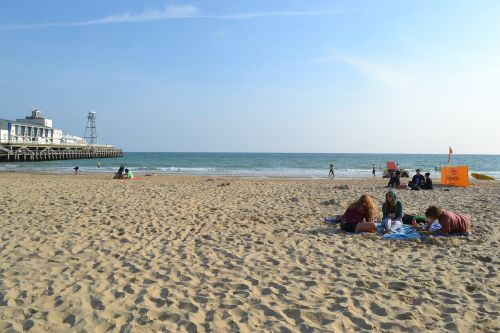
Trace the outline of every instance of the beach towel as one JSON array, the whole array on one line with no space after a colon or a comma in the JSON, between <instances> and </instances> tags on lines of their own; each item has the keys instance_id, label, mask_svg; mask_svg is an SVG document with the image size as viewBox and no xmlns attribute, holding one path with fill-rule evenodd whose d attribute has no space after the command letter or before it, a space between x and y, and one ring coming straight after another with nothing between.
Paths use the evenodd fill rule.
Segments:
<instances>
[{"instance_id":1,"label":"beach towel","mask_svg":"<svg viewBox=\"0 0 500 333\"><path fill-rule=\"evenodd\" d=\"M397 230L397 231L385 234L383 236L384 239L404 240L415 239L419 239L423 237L423 235L419 232L410 226L406 225L403 224L400 229ZM377 224L377 231L382 234L384 233L384 229L382 225L383 224Z\"/></svg>"},{"instance_id":2,"label":"beach towel","mask_svg":"<svg viewBox=\"0 0 500 333\"><path fill-rule=\"evenodd\" d=\"M324 220L325 223L330 224L336 224L341 222L341 219L337 217L325 217Z\"/></svg>"},{"instance_id":3,"label":"beach towel","mask_svg":"<svg viewBox=\"0 0 500 333\"><path fill-rule=\"evenodd\" d=\"M440 230L442 226L441 225L438 221L439 220L435 220L432 224L429 230L429 231L434 232Z\"/></svg>"}]
</instances>

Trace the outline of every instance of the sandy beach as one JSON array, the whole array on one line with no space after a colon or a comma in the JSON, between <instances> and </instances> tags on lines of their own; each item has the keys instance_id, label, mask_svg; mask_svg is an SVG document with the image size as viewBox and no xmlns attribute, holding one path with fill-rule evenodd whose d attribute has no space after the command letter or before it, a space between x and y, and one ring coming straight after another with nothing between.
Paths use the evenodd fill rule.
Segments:
<instances>
[{"instance_id":1,"label":"sandy beach","mask_svg":"<svg viewBox=\"0 0 500 333\"><path fill-rule=\"evenodd\" d=\"M370 194L380 206L384 197L387 179L341 180L253 179L237 178L154 176L132 181L113 180L109 175L42 175L23 173L0 173L0 332L356 332L498 332L500 328L499 228L500 218L500 182L473 182L469 188L454 188L445 192L438 184L434 191L397 191L407 213L421 213L431 204L472 216L473 228L471 237L437 238L409 241L384 240L380 235L350 235L322 222L323 217L342 214L348 205L364 193Z\"/></svg>"}]
</instances>

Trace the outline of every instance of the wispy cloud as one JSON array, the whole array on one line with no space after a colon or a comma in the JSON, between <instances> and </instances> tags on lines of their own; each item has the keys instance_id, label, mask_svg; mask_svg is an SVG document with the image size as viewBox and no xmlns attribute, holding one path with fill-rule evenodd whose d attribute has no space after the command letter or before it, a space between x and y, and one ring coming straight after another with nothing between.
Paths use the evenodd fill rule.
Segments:
<instances>
[{"instance_id":1,"label":"wispy cloud","mask_svg":"<svg viewBox=\"0 0 500 333\"><path fill-rule=\"evenodd\" d=\"M328 58L345 63L354 70L363 75L375 81L380 82L390 87L399 89L407 87L413 83L412 77L404 74L401 69L392 68L390 65L381 65L363 58L352 56L336 49L330 49L330 55L324 59Z\"/></svg>"},{"instance_id":2,"label":"wispy cloud","mask_svg":"<svg viewBox=\"0 0 500 333\"><path fill-rule=\"evenodd\" d=\"M221 38L225 37L227 35L227 31L225 30L220 29L220 30L215 31L214 33L214 37Z\"/></svg>"},{"instance_id":3,"label":"wispy cloud","mask_svg":"<svg viewBox=\"0 0 500 333\"><path fill-rule=\"evenodd\" d=\"M193 19L233 20L246 20L264 17L297 16L325 16L337 14L347 10L327 11L277 11L231 14L215 15L202 13L197 6L190 5L182 6L166 6L163 10L151 9L147 9L139 13L128 13L117 15L113 15L93 20L69 22L50 22L35 24L17 24L0 26L0 31L19 30L72 27L98 25L126 23L133 23L168 20Z\"/></svg>"}]
</instances>

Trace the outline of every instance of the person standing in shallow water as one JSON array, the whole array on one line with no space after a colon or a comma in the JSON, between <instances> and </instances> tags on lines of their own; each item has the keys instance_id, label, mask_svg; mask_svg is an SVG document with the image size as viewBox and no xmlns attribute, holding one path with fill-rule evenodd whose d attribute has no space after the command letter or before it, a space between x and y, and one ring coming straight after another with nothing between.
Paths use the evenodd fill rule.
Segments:
<instances>
[{"instance_id":1,"label":"person standing in shallow water","mask_svg":"<svg viewBox=\"0 0 500 333\"><path fill-rule=\"evenodd\" d=\"M374 178L375 178L376 172L375 168L375 164L372 164L372 173Z\"/></svg>"},{"instance_id":2,"label":"person standing in shallow water","mask_svg":"<svg viewBox=\"0 0 500 333\"><path fill-rule=\"evenodd\" d=\"M334 168L333 164L330 164L329 169L329 177L335 178L334 177Z\"/></svg>"}]
</instances>

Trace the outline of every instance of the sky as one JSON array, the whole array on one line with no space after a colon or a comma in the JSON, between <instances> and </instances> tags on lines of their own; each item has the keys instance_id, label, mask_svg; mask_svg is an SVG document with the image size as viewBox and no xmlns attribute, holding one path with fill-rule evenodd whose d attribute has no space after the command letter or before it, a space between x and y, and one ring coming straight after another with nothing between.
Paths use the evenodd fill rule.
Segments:
<instances>
[{"instance_id":1,"label":"sky","mask_svg":"<svg viewBox=\"0 0 500 333\"><path fill-rule=\"evenodd\" d=\"M5 0L0 5L0 119L22 118L37 108L66 133L83 136L90 110L97 113L97 132L100 142L114 144L126 151L209 152L446 153L450 145L456 154L500 154L500 19L500 1L336 1L332 0L290 1L265 0L239 1L88 0L82 1L50 0Z\"/></svg>"}]
</instances>

